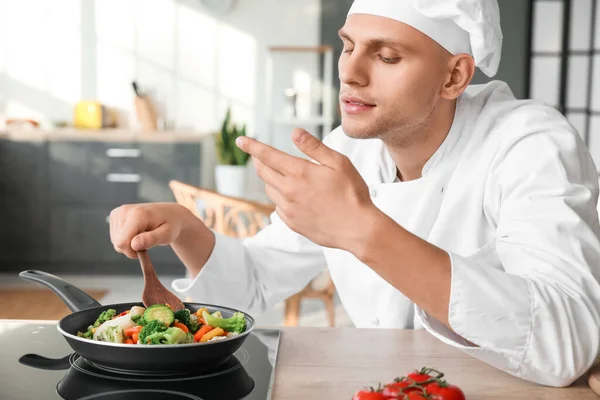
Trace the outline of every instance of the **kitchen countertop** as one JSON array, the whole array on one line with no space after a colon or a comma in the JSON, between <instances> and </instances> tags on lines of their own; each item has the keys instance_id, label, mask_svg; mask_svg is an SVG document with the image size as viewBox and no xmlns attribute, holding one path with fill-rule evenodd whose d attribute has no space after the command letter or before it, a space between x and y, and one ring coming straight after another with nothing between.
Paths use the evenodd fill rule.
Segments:
<instances>
[{"instance_id":1,"label":"kitchen countertop","mask_svg":"<svg viewBox=\"0 0 600 400\"><path fill-rule=\"evenodd\" d=\"M305 328L283 328L275 376L274 400L329 399L351 399L354 393L364 387L377 386L377 382L392 381L395 377L404 375L411 370L429 367L442 371L449 382L462 388L468 400L541 399L548 400L559 399L564 400L575 399L582 400L599 398L588 386L584 376L568 388L545 387L521 380L500 371L456 349L441 342L424 330L398 330L339 328L335 329Z\"/></svg>"},{"instance_id":2,"label":"kitchen countertop","mask_svg":"<svg viewBox=\"0 0 600 400\"><path fill-rule=\"evenodd\" d=\"M51 129L50 130L38 129L10 129L0 131L0 140L25 141L94 141L117 142L141 142L164 143L193 142L200 142L213 134L209 132L187 131L166 131L144 132L128 129L114 129L88 130L69 128Z\"/></svg>"},{"instance_id":3,"label":"kitchen countertop","mask_svg":"<svg viewBox=\"0 0 600 400\"><path fill-rule=\"evenodd\" d=\"M463 390L468 400L519 400L523 399L564 400L590 400L599 398L589 387L584 376L568 388L557 388L541 386L513 377L469 356L461 351L443 343L424 330L361 329L351 328L333 328L283 327L280 339L272 399L277 400L334 399L350 400L355 392L362 388L388 382L413 370L428 367L444 372L444 377L449 383L457 385ZM0 332L14 324L33 322L27 320L0 320ZM53 324L53 320L43 322Z\"/></svg>"}]
</instances>

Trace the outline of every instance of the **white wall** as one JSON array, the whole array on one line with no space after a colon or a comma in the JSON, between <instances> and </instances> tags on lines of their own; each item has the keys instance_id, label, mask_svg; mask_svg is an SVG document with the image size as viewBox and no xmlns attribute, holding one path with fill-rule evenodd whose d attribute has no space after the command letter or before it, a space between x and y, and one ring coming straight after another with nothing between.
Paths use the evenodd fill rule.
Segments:
<instances>
[{"instance_id":1,"label":"white wall","mask_svg":"<svg viewBox=\"0 0 600 400\"><path fill-rule=\"evenodd\" d=\"M194 0L0 0L0 113L4 112L10 117L30 117L53 120L72 120L73 104L82 99L96 99L123 112L122 125L137 127L133 111L133 93L130 81L136 80L154 96L167 120L182 129L213 130L219 127L227 105L231 101L236 119L248 123L251 135L264 132L265 66L266 47L273 45L294 46L314 46L320 42L320 0L240 0L230 13L222 17L214 16ZM316 60L309 60L303 66L312 73L316 71Z\"/></svg>"}]
</instances>

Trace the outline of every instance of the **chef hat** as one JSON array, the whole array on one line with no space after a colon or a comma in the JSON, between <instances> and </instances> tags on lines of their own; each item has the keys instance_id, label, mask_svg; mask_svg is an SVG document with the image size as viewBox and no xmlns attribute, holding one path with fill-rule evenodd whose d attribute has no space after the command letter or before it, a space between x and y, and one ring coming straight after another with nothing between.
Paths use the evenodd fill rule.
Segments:
<instances>
[{"instance_id":1,"label":"chef hat","mask_svg":"<svg viewBox=\"0 0 600 400\"><path fill-rule=\"evenodd\" d=\"M387 17L407 24L424 33L438 43L452 54L466 53L473 57L476 65L488 76L492 77L496 74L500 59L503 36L500 25L500 18L497 0L355 0L347 15L361 13Z\"/></svg>"}]
</instances>

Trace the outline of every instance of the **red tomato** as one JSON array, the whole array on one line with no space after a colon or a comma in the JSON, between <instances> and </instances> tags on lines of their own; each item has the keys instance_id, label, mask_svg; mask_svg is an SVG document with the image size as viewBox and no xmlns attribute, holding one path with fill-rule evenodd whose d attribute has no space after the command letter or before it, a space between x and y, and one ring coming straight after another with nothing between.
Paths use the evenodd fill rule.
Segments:
<instances>
[{"instance_id":1,"label":"red tomato","mask_svg":"<svg viewBox=\"0 0 600 400\"><path fill-rule=\"evenodd\" d=\"M418 383L422 383L430 379L435 378L442 378L444 374L440 372L430 368L425 367L420 370L416 370L411 372L407 374L407 378L413 380Z\"/></svg>"},{"instance_id":2,"label":"red tomato","mask_svg":"<svg viewBox=\"0 0 600 400\"><path fill-rule=\"evenodd\" d=\"M416 392L410 392L412 393L408 393L404 399L405 400L442 400L436 395L430 396L422 393Z\"/></svg>"},{"instance_id":3,"label":"red tomato","mask_svg":"<svg viewBox=\"0 0 600 400\"><path fill-rule=\"evenodd\" d=\"M407 378L411 379L416 382L418 383L422 383L432 378L432 376L428 374L425 374L417 372L412 372L407 375Z\"/></svg>"},{"instance_id":4,"label":"red tomato","mask_svg":"<svg viewBox=\"0 0 600 400\"><path fill-rule=\"evenodd\" d=\"M384 396L382 392L378 391L368 390L362 390L358 392L353 396L352 400L386 400L389 398L385 396Z\"/></svg>"},{"instance_id":5,"label":"red tomato","mask_svg":"<svg viewBox=\"0 0 600 400\"><path fill-rule=\"evenodd\" d=\"M404 393L408 393L417 391L421 392L423 389L415 387L409 388L407 387L414 383L413 381L403 378L402 380L398 379L394 382L386 385L383 390L383 395L389 397L396 397Z\"/></svg>"},{"instance_id":6,"label":"red tomato","mask_svg":"<svg viewBox=\"0 0 600 400\"><path fill-rule=\"evenodd\" d=\"M462 390L458 387L454 385L450 385L443 381L441 383L433 382L427 385L425 389L428 394L435 394L439 396L443 400L467 400Z\"/></svg>"}]
</instances>

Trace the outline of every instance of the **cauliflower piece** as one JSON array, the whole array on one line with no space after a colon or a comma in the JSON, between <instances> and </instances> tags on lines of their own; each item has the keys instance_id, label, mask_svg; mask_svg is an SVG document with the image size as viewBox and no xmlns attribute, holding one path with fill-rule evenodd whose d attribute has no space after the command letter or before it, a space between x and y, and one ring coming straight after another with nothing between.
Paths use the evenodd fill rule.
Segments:
<instances>
[{"instance_id":1,"label":"cauliflower piece","mask_svg":"<svg viewBox=\"0 0 600 400\"><path fill-rule=\"evenodd\" d=\"M93 340L100 340L99 337L104 335L104 333L108 328L112 326L116 326L120 327L122 331L128 328L135 326L135 324L131 318L129 313L125 315L109 320L105 322L97 328L93 335Z\"/></svg>"},{"instance_id":2,"label":"cauliflower piece","mask_svg":"<svg viewBox=\"0 0 600 400\"><path fill-rule=\"evenodd\" d=\"M122 328L118 325L112 325L114 326L109 326L98 335L96 340L101 341L116 343L124 343L124 332Z\"/></svg>"}]
</instances>

